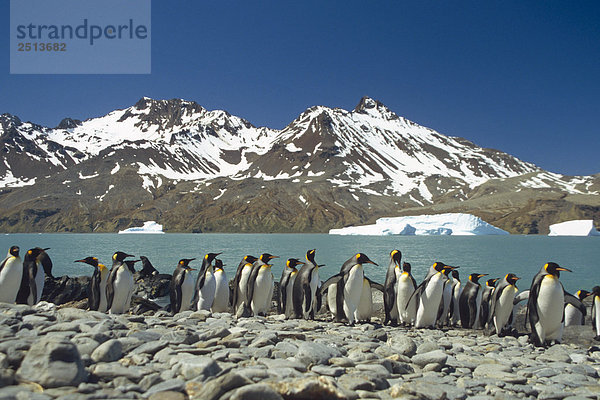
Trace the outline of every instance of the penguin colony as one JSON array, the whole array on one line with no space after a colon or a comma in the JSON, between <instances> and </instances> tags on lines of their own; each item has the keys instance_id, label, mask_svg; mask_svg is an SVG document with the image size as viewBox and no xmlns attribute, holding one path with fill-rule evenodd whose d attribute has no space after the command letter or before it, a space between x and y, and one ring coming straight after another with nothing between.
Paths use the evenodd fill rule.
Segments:
<instances>
[{"instance_id":1,"label":"penguin colony","mask_svg":"<svg viewBox=\"0 0 600 400\"><path fill-rule=\"evenodd\" d=\"M534 277L529 290L520 293L516 285L519 277L512 273L480 283L485 274L471 273L463 284L459 277L458 267L436 262L431 266L424 280L417 285L408 262L401 263L403 254L398 250L391 251L384 284L377 283L366 277L364 268L368 265L378 266L363 253L357 253L343 264L339 272L324 282L319 279L319 265L315 259L316 249L308 250L304 262L294 257L287 260L279 282L277 312L289 318L313 319L323 304L323 298L334 320L351 324L370 320L373 313L372 290L382 291L384 301L384 324L428 329L459 326L470 329L482 329L502 336L515 333L513 317L519 304L526 301L527 307L526 318L531 330L530 341L539 347L561 342L564 326L585 324L587 310L582 300L592 296L591 320L596 340L600 340L600 286L595 286L591 291L581 290L574 295L567 293L560 282L560 272L571 271L552 262L546 263ZM196 258L180 259L174 270L170 286L170 311L174 314L192 309L234 313L237 317L264 316L270 311L275 284L270 262L278 257L265 252L258 257L250 255L242 257L232 281L228 282L218 253L208 253L203 258L194 282L191 264ZM143 270L150 274L154 269L148 259L131 260L132 255L117 250L113 255L110 270L95 257L88 257L74 261L93 267L92 277L88 290L88 306L90 310L119 314L129 311L134 287L135 264L142 260ZM35 305L40 300L46 275L52 277L52 262L46 252L49 248L31 248L21 260L19 246L12 246L0 266L0 302Z\"/></svg>"}]
</instances>

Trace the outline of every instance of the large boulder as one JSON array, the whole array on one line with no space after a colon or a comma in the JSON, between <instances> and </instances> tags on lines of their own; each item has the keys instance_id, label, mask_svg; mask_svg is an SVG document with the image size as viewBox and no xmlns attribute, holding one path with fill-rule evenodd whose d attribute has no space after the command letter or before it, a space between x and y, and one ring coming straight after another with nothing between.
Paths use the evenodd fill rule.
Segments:
<instances>
[{"instance_id":1,"label":"large boulder","mask_svg":"<svg viewBox=\"0 0 600 400\"><path fill-rule=\"evenodd\" d=\"M73 277L65 276L54 278L46 276L43 292L40 300L53 303L59 305L71 302L83 300L88 298L88 287L92 277L86 276Z\"/></svg>"},{"instance_id":2,"label":"large boulder","mask_svg":"<svg viewBox=\"0 0 600 400\"><path fill-rule=\"evenodd\" d=\"M86 379L87 375L79 353L76 346L68 339L55 336L45 336L31 346L17 371L16 376L17 380L23 382L29 381L37 383L45 388L55 388L65 386L77 386Z\"/></svg>"}]
</instances>

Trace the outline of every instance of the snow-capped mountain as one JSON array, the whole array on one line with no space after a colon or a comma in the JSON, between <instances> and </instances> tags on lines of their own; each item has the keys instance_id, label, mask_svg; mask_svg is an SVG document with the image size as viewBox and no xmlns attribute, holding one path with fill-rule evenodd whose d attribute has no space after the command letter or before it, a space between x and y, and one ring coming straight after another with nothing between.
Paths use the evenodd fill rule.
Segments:
<instances>
[{"instance_id":1,"label":"snow-capped mountain","mask_svg":"<svg viewBox=\"0 0 600 400\"><path fill-rule=\"evenodd\" d=\"M56 220L76 203L96 211L88 215L90 231L102 226L125 228L131 219L114 220L121 214L151 208L155 219L161 216L186 220L177 210L179 202L203 203L201 214L219 204L223 216L229 207L239 212L241 203L249 214L259 214L269 190L277 192L279 200L273 200L279 213L277 220L300 219L294 207L302 207L309 221L284 224L290 230L325 230L339 224L362 222L384 215L390 216L404 208L467 200L481 195L481 187L492 181L511 181L511 190L554 190L568 195L600 193L597 177L566 177L548 172L500 151L482 148L465 139L445 136L399 116L377 101L365 96L353 111L317 106L309 108L282 130L254 126L247 121L220 110L209 111L192 101L142 98L131 107L83 121L65 119L55 128L42 127L8 114L0 115L0 142L4 149L0 166L0 185L6 188L0 195L0 228L3 224L1 215L20 215L15 220L22 221L25 208L21 199L35 200L37 207L59 209L50 215ZM210 221L208 214L194 226L174 229L183 230L205 230ZM121 193L120 202L105 203L116 193ZM320 212L325 214L323 223L314 222ZM253 225L245 217L242 231ZM264 227L258 217L254 223L259 231ZM40 191L50 200L40 202ZM179 200L169 203L176 193ZM109 218L113 223L102 225Z\"/></svg>"}]
</instances>

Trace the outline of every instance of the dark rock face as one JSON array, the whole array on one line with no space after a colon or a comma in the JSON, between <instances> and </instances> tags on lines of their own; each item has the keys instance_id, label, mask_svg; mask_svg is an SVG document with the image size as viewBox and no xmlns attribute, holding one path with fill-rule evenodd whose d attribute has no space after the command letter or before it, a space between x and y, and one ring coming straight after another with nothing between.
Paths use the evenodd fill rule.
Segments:
<instances>
[{"instance_id":1,"label":"dark rock face","mask_svg":"<svg viewBox=\"0 0 600 400\"><path fill-rule=\"evenodd\" d=\"M134 275L135 284L134 295L137 296L150 299L154 299L170 295L169 294L169 288L172 276L168 274L159 274L142 277L138 271Z\"/></svg>"},{"instance_id":2,"label":"dark rock face","mask_svg":"<svg viewBox=\"0 0 600 400\"><path fill-rule=\"evenodd\" d=\"M41 300L60 305L70 302L83 300L88 298L88 287L92 278L85 276L73 277L65 276L54 278L46 276L46 278L42 295Z\"/></svg>"}]
</instances>

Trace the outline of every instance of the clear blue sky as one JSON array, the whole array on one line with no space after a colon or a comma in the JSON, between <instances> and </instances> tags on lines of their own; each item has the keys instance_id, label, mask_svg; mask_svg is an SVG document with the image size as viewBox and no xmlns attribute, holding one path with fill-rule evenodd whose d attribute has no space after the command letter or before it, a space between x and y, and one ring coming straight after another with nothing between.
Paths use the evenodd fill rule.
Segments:
<instances>
[{"instance_id":1,"label":"clear blue sky","mask_svg":"<svg viewBox=\"0 0 600 400\"><path fill-rule=\"evenodd\" d=\"M54 126L64 117L86 119L134 104L140 97L193 99L208 109L224 109L253 123L281 129L309 106L322 105L352 109L364 94L381 101L398 114L447 135L462 136L482 146L496 148L555 172L567 174L592 174L600 172L600 3L596 1L471 1L374 1L168 1L152 0L152 75L9 75L8 42L8 1L0 2L4 40L0 42L0 54L4 54L0 72L0 113L7 112L43 125Z\"/></svg>"}]
</instances>

